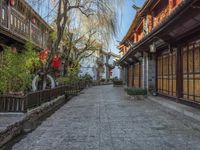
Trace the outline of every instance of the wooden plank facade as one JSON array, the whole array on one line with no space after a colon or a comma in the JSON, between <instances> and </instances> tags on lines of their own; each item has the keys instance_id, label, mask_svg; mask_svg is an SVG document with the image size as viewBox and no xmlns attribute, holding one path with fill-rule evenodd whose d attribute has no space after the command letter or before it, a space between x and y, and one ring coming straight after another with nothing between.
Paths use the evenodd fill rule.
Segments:
<instances>
[{"instance_id":1,"label":"wooden plank facade","mask_svg":"<svg viewBox=\"0 0 200 150\"><path fill-rule=\"evenodd\" d=\"M14 0L14 3L11 2L11 0L0 0L0 42L3 44L7 45L11 45L17 43L22 44L22 45L27 41L32 41L38 48L43 49L48 47L48 44L49 34L52 29L50 27L25 1L26 0Z\"/></svg>"},{"instance_id":2,"label":"wooden plank facade","mask_svg":"<svg viewBox=\"0 0 200 150\"><path fill-rule=\"evenodd\" d=\"M182 70L182 95L181 95L183 99L195 102L200 103L200 42L195 42L186 45L181 48Z\"/></svg>"},{"instance_id":3,"label":"wooden plank facade","mask_svg":"<svg viewBox=\"0 0 200 150\"><path fill-rule=\"evenodd\" d=\"M167 52L160 54L157 58L156 65L157 63L157 75L156 77L157 81L157 89L158 93L165 95L170 95L168 96L176 97L176 52Z\"/></svg>"},{"instance_id":4,"label":"wooden plank facade","mask_svg":"<svg viewBox=\"0 0 200 150\"><path fill-rule=\"evenodd\" d=\"M124 67L134 66L133 71L128 77L132 79L132 83L128 86L139 87L143 87L149 89L155 89L159 95L167 96L173 98L178 101L186 101L195 104L200 104L200 8L200 0L161 0L157 1L151 0L146 0L144 5L137 13L130 28L119 46L120 50L129 48L127 52L123 56L120 61L120 64ZM143 63L143 68L138 65Z\"/></svg>"},{"instance_id":5,"label":"wooden plank facade","mask_svg":"<svg viewBox=\"0 0 200 150\"><path fill-rule=\"evenodd\" d=\"M139 62L133 65L130 65L128 68L128 86L131 87L139 88L142 87L142 66Z\"/></svg>"}]
</instances>

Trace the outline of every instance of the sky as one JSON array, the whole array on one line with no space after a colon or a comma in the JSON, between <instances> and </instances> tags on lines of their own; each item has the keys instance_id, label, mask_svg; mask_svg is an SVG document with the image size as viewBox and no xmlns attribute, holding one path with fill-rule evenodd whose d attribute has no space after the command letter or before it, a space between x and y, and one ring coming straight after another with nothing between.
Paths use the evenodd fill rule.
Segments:
<instances>
[{"instance_id":1,"label":"sky","mask_svg":"<svg viewBox=\"0 0 200 150\"><path fill-rule=\"evenodd\" d=\"M124 8L122 10L119 14L118 19L118 24L119 30L117 36L110 42L110 46L108 51L111 51L117 54L118 54L119 50L118 51L117 47L119 43L119 41L121 41L128 31L129 28L135 16L136 12L132 7L134 3L135 4L137 5L135 6L142 6L144 4L145 0L125 0Z\"/></svg>"}]
</instances>

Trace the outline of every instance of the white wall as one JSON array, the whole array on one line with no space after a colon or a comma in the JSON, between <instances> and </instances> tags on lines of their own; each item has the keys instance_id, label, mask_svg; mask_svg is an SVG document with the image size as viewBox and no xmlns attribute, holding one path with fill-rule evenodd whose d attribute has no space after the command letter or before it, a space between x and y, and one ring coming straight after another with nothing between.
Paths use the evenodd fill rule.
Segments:
<instances>
[{"instance_id":1,"label":"white wall","mask_svg":"<svg viewBox=\"0 0 200 150\"><path fill-rule=\"evenodd\" d=\"M97 57L94 55L90 55L92 56L82 59L80 63L81 67L80 66L80 71L79 75L83 75L88 74L94 79L92 80L96 80L97 79L97 75L96 66L97 68L96 63Z\"/></svg>"}]
</instances>

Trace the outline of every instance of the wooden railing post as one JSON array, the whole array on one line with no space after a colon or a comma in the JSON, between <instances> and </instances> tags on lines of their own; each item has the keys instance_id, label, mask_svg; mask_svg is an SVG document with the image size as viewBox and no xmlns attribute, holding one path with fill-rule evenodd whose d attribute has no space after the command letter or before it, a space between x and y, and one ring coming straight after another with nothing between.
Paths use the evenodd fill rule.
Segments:
<instances>
[{"instance_id":1,"label":"wooden railing post","mask_svg":"<svg viewBox=\"0 0 200 150\"><path fill-rule=\"evenodd\" d=\"M23 112L27 112L28 108L28 106L27 103L28 105L29 94L27 94L24 98L24 105Z\"/></svg>"}]
</instances>

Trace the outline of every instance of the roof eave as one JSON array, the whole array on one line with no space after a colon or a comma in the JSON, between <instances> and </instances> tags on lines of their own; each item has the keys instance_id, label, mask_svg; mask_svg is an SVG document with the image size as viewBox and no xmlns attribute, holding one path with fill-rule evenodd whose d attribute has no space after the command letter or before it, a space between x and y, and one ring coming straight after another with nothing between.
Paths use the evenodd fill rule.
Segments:
<instances>
[{"instance_id":1,"label":"roof eave","mask_svg":"<svg viewBox=\"0 0 200 150\"><path fill-rule=\"evenodd\" d=\"M186 0L182 2L183 3L179 5L174 12L173 12L159 25L154 29L152 31L133 47L131 47L127 53L119 60L119 64L120 63L125 60L128 56L128 55L134 51L143 44L152 38L152 36L154 36L163 30L175 20L176 20L177 16L178 18L180 14L185 11L185 8L189 8L191 5L192 4L196 2L197 1L199 0L192 0L194 1L188 0Z\"/></svg>"}]
</instances>

